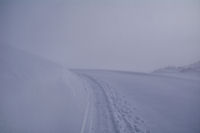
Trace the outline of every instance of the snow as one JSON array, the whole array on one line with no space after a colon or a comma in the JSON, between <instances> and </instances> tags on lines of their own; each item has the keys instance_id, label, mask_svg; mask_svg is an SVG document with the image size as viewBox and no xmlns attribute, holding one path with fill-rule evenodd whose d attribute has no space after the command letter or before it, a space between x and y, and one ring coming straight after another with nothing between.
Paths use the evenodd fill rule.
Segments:
<instances>
[{"instance_id":1,"label":"snow","mask_svg":"<svg viewBox=\"0 0 200 133\"><path fill-rule=\"evenodd\" d=\"M100 70L69 70L57 64L6 45L0 45L0 132L3 133L200 133L200 79L198 75L199 62L183 68L169 69L163 73L163 71L157 71L153 73L143 73L116 71ZM188 71L179 71L179 69L184 70Z\"/></svg>"},{"instance_id":2,"label":"snow","mask_svg":"<svg viewBox=\"0 0 200 133\"><path fill-rule=\"evenodd\" d=\"M86 83L81 81L79 77L74 74L66 69L56 64L19 50L6 45L0 45L0 113L0 132L3 133L56 133L54 132L64 133L69 132L74 133L78 133L81 129L84 111L84 108L86 104L87 96L85 89L88 85Z\"/></svg>"},{"instance_id":3,"label":"snow","mask_svg":"<svg viewBox=\"0 0 200 133\"><path fill-rule=\"evenodd\" d=\"M161 75L159 74L165 75L177 77L181 78L198 79L200 78L200 61L199 61L197 62L196 62L192 64L189 65L176 67L172 66L167 67L156 70L152 73L157 74Z\"/></svg>"},{"instance_id":4,"label":"snow","mask_svg":"<svg viewBox=\"0 0 200 133\"><path fill-rule=\"evenodd\" d=\"M89 133L94 133L92 132L99 133L103 133L101 132L110 133L130 133L134 132L143 133L148 133L150 132L148 128L144 122L139 116L135 115L136 111L125 101L120 96L111 86L105 82L96 78L93 76L86 74L81 71L81 76L85 79L87 79L88 83L90 83L93 95L94 95L93 104L93 111L95 111L90 113L93 114L93 124L91 129Z\"/></svg>"},{"instance_id":5,"label":"snow","mask_svg":"<svg viewBox=\"0 0 200 133\"><path fill-rule=\"evenodd\" d=\"M117 117L115 120L119 120L117 127L117 131L112 130L113 132L125 133L134 132L138 132L169 133L169 132L174 133L200 133L200 101L200 84L199 79L193 79L173 77L162 75L148 74L129 72L112 71L96 70L79 70L78 72L88 75L98 81L99 83L107 94L107 97L111 99L109 107L110 105L113 110L112 114ZM108 87L102 85L106 83ZM96 90L97 87L92 87ZM129 128L130 123L131 124L131 128ZM110 92L112 89L113 93ZM128 121L129 124L125 123Z\"/></svg>"}]
</instances>

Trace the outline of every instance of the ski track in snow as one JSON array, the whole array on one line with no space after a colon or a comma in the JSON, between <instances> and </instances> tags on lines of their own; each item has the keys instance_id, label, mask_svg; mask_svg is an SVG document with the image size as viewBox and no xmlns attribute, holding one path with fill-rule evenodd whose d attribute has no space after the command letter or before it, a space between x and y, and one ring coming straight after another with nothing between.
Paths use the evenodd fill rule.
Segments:
<instances>
[{"instance_id":1,"label":"ski track in snow","mask_svg":"<svg viewBox=\"0 0 200 133\"><path fill-rule=\"evenodd\" d=\"M84 122L89 121L91 121L88 123L89 127L89 128L87 133L94 133L92 132L99 133L150 133L150 131L147 127L142 119L133 111L128 103L121 98L119 96L108 84L95 78L85 74L80 74L81 77L87 80L93 90L90 91L93 95L93 99L90 96L88 103L90 102L90 105L87 106L86 109L87 112L84 117L88 117L83 121L84 128L88 125ZM92 106L91 100L93 100L93 103L96 113L96 120L91 120L95 118L94 117L88 118L92 115L94 115L92 112L88 113L88 108L91 108ZM81 130L81 133L86 133L85 130ZM92 114L90 115L87 114Z\"/></svg>"},{"instance_id":2,"label":"ski track in snow","mask_svg":"<svg viewBox=\"0 0 200 133\"><path fill-rule=\"evenodd\" d=\"M83 120L80 133L84 133L84 132L86 128L86 124L88 123L86 123L89 118L88 115L89 115L90 103L90 98L89 100L90 96L89 94L89 96L86 107Z\"/></svg>"},{"instance_id":3,"label":"ski track in snow","mask_svg":"<svg viewBox=\"0 0 200 133\"><path fill-rule=\"evenodd\" d=\"M93 121L94 117L93 119L93 110L92 99L93 97L91 91L88 86L89 85L85 86L85 90L86 90L88 94L86 106L82 122L82 124L81 128L80 133L92 133ZM79 76L81 76L80 74Z\"/></svg>"}]
</instances>

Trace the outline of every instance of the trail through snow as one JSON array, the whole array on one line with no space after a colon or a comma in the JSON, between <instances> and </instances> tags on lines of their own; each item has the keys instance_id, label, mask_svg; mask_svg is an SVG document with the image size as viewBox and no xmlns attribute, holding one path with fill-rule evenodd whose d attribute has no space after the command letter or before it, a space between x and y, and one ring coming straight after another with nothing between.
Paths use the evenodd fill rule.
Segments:
<instances>
[{"instance_id":1,"label":"trail through snow","mask_svg":"<svg viewBox=\"0 0 200 133\"><path fill-rule=\"evenodd\" d=\"M128 101L123 101L123 99L116 93L112 87L111 87L106 83L95 78L85 74L81 74L82 78L86 79L91 86L89 91L91 91L89 95L93 94L93 97L90 97L87 105L82 128L81 133L86 133L85 131L87 126L86 122L90 119L94 119L89 121L94 122L87 133L137 133L150 133L150 132L144 122L140 117L136 115L136 112L132 109L131 108L127 102ZM91 108L93 107L93 111L94 112L90 112L93 115L88 115L89 110L91 111L92 109L88 109ZM89 118L87 117L92 116L94 117ZM93 101L93 103L90 102Z\"/></svg>"},{"instance_id":2,"label":"trail through snow","mask_svg":"<svg viewBox=\"0 0 200 133\"><path fill-rule=\"evenodd\" d=\"M200 103L200 88L199 75L194 75L190 68L186 73L179 74L175 73L166 76L155 73L149 74L130 72L115 71L95 70L75 70L72 72L61 66L52 62L5 45L0 45L0 133L77 133L165 133L200 133Z\"/></svg>"},{"instance_id":3,"label":"trail through snow","mask_svg":"<svg viewBox=\"0 0 200 133\"><path fill-rule=\"evenodd\" d=\"M199 133L200 115L199 113L200 107L199 105L200 83L198 79L190 79L167 76L160 75L114 71L92 70L77 70L78 73L82 74L83 79L87 79L87 81L91 86L89 90L93 90L93 102L96 114L94 114L93 125L93 132L98 133L138 133L147 133L151 132L156 133L189 133L187 132L195 133Z\"/></svg>"}]
</instances>

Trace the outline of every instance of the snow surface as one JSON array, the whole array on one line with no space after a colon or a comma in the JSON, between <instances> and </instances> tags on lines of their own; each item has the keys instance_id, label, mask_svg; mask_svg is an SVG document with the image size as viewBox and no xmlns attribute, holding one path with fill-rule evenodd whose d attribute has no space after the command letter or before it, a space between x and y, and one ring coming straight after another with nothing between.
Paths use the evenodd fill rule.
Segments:
<instances>
[{"instance_id":1,"label":"snow surface","mask_svg":"<svg viewBox=\"0 0 200 133\"><path fill-rule=\"evenodd\" d=\"M95 70L74 70L70 71L52 62L5 45L0 45L0 133L200 133L200 78L193 74L193 69L195 69L200 65L193 65L187 73L181 73L176 71L168 73L167 76L161 72L151 73L147 74L141 73L117 71Z\"/></svg>"},{"instance_id":2,"label":"snow surface","mask_svg":"<svg viewBox=\"0 0 200 133\"><path fill-rule=\"evenodd\" d=\"M189 65L176 67L172 66L167 67L156 70L153 73L155 74L159 74L160 76L160 74L164 75L173 76L181 78L198 79L200 78L200 61L197 62Z\"/></svg>"},{"instance_id":3,"label":"snow surface","mask_svg":"<svg viewBox=\"0 0 200 133\"><path fill-rule=\"evenodd\" d=\"M129 72L112 71L98 70L79 70L78 72L88 75L94 78L92 82L98 82L98 84L102 86L103 90L107 93L107 97L111 99L110 102L108 102L113 110L111 114L115 117L113 122L117 130L109 131L105 132L117 132L121 133L138 132L144 133L142 132L150 133L148 132L157 133L200 133L200 84L199 79L180 78L160 75ZM96 90L97 87L92 87Z\"/></svg>"},{"instance_id":4,"label":"snow surface","mask_svg":"<svg viewBox=\"0 0 200 133\"><path fill-rule=\"evenodd\" d=\"M86 104L87 98L87 93L85 90L87 84L81 81L79 77L74 74L66 69L56 64L46 60L40 58L35 56L5 45L0 45L0 133L67 133L79 133L81 129L83 118L84 112L84 108Z\"/></svg>"}]
</instances>

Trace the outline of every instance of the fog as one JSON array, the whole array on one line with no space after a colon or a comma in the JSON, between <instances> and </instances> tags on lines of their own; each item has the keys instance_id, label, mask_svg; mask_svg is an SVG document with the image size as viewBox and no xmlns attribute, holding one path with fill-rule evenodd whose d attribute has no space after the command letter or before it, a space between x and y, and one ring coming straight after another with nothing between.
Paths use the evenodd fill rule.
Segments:
<instances>
[{"instance_id":1,"label":"fog","mask_svg":"<svg viewBox=\"0 0 200 133\"><path fill-rule=\"evenodd\" d=\"M200 60L200 2L197 0L172 0L166 1L162 0L142 1L137 0L133 1L127 0L106 0L102 1L98 0L92 1L88 0L82 1L63 0L47 1L48 0L38 1L11 0L7 1L5 0L0 2L0 43L8 44L41 56L65 65L70 68L80 68L111 69L148 72L161 67L172 65L178 66L192 63L196 61Z\"/></svg>"}]
</instances>

